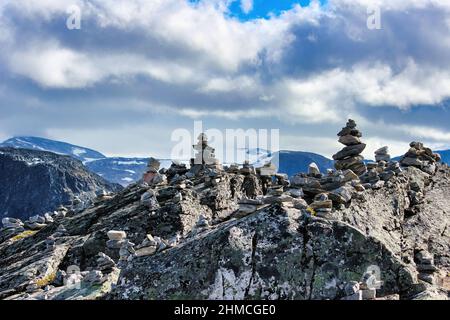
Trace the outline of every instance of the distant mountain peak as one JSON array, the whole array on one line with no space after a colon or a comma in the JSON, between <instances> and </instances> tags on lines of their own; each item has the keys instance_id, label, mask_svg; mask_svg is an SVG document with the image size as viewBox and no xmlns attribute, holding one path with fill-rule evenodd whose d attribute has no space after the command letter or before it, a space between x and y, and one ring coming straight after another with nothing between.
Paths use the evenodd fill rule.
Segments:
<instances>
[{"instance_id":1,"label":"distant mountain peak","mask_svg":"<svg viewBox=\"0 0 450 320\"><path fill-rule=\"evenodd\" d=\"M76 159L80 160L84 163L96 160L105 158L106 156L99 152L88 148L83 147L60 141L52 140L46 138L29 136L18 136L7 140L0 144L0 147L10 147L18 149L26 149L42 151L47 151L63 155L69 155Z\"/></svg>"}]
</instances>

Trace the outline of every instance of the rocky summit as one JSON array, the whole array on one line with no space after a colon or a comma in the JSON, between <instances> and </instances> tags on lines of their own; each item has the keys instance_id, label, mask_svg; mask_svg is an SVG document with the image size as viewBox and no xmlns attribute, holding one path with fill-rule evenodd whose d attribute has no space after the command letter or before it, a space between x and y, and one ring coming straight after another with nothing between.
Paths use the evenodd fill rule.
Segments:
<instances>
[{"instance_id":1,"label":"rocky summit","mask_svg":"<svg viewBox=\"0 0 450 320\"><path fill-rule=\"evenodd\" d=\"M205 135L199 136L199 143L193 146L197 153L190 166L174 162L169 169L161 169L157 160L151 159L141 180L114 194L101 194L85 208L80 210L70 207L53 216L31 218L26 222L11 218L4 218L0 236L0 298L9 300L116 299L272 299L325 300L448 299L450 263L450 234L449 230L450 198L450 169L420 143L414 143L401 162L389 160L387 148L377 152L377 162L365 164L359 156L365 146L354 121L350 120L338 136L346 147L336 155L337 169L321 172L318 165L311 163L308 172L299 173L291 178L277 173L271 162L258 169L249 164L222 166L215 157Z\"/></svg>"}]
</instances>

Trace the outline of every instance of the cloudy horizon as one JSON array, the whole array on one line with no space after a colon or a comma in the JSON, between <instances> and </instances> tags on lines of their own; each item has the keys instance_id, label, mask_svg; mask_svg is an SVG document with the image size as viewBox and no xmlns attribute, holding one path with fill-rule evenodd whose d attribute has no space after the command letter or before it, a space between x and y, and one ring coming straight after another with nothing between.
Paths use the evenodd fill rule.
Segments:
<instances>
[{"instance_id":1,"label":"cloudy horizon","mask_svg":"<svg viewBox=\"0 0 450 320\"><path fill-rule=\"evenodd\" d=\"M393 156L406 152L409 142L420 139L435 150L450 149L450 3L436 0L335 0L320 1L216 0L122 0L110 1L88 0L59 1L5 0L0 6L0 141L15 136L39 136L68 142L97 150L109 156L152 156L167 158L171 151L171 133L178 128L193 129L194 121L201 120L206 128L229 129L280 129L280 149L315 152L329 157L340 149L336 135L350 117L356 120L367 145L364 156L372 159L374 149L388 145ZM81 9L81 29L67 29L67 20L73 7ZM380 10L380 29L368 28L367 23L372 7Z\"/></svg>"}]
</instances>

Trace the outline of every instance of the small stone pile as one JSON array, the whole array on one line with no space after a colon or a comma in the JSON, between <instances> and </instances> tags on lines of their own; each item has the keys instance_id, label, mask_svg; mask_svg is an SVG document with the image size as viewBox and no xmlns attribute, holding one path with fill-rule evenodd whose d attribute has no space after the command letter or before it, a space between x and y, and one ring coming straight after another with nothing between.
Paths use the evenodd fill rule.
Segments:
<instances>
[{"instance_id":1,"label":"small stone pile","mask_svg":"<svg viewBox=\"0 0 450 320\"><path fill-rule=\"evenodd\" d=\"M137 257L144 256L153 255L158 249L158 243L153 237L151 234L147 234L146 238L144 240L140 245L136 247L136 255Z\"/></svg>"},{"instance_id":2,"label":"small stone pile","mask_svg":"<svg viewBox=\"0 0 450 320\"><path fill-rule=\"evenodd\" d=\"M168 170L161 171L159 172L165 174L169 183L174 183L172 182L176 181L181 177L185 177L189 170L186 165L186 164L180 162L176 160L174 160ZM185 179L183 178L181 178L181 179Z\"/></svg>"},{"instance_id":3,"label":"small stone pile","mask_svg":"<svg viewBox=\"0 0 450 320\"><path fill-rule=\"evenodd\" d=\"M378 162L383 161L387 163L391 161L391 158L388 152L388 146L385 146L381 148L376 150L375 153L375 161Z\"/></svg>"},{"instance_id":4,"label":"small stone pile","mask_svg":"<svg viewBox=\"0 0 450 320\"><path fill-rule=\"evenodd\" d=\"M122 242L122 244L119 251L119 262L127 262L131 261L135 254L135 251L134 246L136 245L127 239L123 239Z\"/></svg>"},{"instance_id":5,"label":"small stone pile","mask_svg":"<svg viewBox=\"0 0 450 320\"><path fill-rule=\"evenodd\" d=\"M376 162L371 162L366 165L368 171L364 174L359 177L363 185L367 189L379 189L383 187L387 181L389 181L392 177L396 176L402 172L402 170L399 161L392 161L390 156L388 152L388 147L386 146L375 151L375 158Z\"/></svg>"},{"instance_id":6,"label":"small stone pile","mask_svg":"<svg viewBox=\"0 0 450 320\"><path fill-rule=\"evenodd\" d=\"M150 211L152 211L156 210L160 208L156 195L156 191L152 189L150 189L143 194L142 195L140 200L141 204L149 208Z\"/></svg>"},{"instance_id":7,"label":"small stone pile","mask_svg":"<svg viewBox=\"0 0 450 320\"><path fill-rule=\"evenodd\" d=\"M108 248L113 249L120 249L124 243L124 242L126 238L126 233L123 231L122 231L111 230L107 232L107 235L109 239L106 244Z\"/></svg>"},{"instance_id":8,"label":"small stone pile","mask_svg":"<svg viewBox=\"0 0 450 320\"><path fill-rule=\"evenodd\" d=\"M324 218L331 218L331 214L333 203L331 202L333 201L328 199L328 195L326 193L322 193L317 195L314 200L315 201L310 204L310 208L314 210L316 216Z\"/></svg>"},{"instance_id":9,"label":"small stone pile","mask_svg":"<svg viewBox=\"0 0 450 320\"><path fill-rule=\"evenodd\" d=\"M339 142L346 146L340 151L332 156L335 161L335 168L338 170L342 170L349 169L359 176L360 175L364 174L367 170L363 160L364 158L360 155L366 147L366 144L362 143L360 139L362 135L360 131L357 129L355 121L351 119L349 119L346 125L338 134L339 138Z\"/></svg>"},{"instance_id":10,"label":"small stone pile","mask_svg":"<svg viewBox=\"0 0 450 320\"><path fill-rule=\"evenodd\" d=\"M218 170L223 170L223 168L218 160L215 156L215 149L208 145L208 138L205 133L201 133L197 139L197 144L193 145L193 148L196 152L195 157L190 160L191 167L190 172L195 176L203 173L206 168Z\"/></svg>"},{"instance_id":11,"label":"small stone pile","mask_svg":"<svg viewBox=\"0 0 450 320\"><path fill-rule=\"evenodd\" d=\"M402 166L407 167L412 166L418 168L427 173L432 174L436 173L436 162L440 162L441 158L439 154L433 152L430 148L424 147L423 143L419 142L410 142L410 148L406 154L401 158L400 163Z\"/></svg>"},{"instance_id":12,"label":"small stone pile","mask_svg":"<svg viewBox=\"0 0 450 320\"><path fill-rule=\"evenodd\" d=\"M151 158L150 157L147 167L146 171L143 176L142 180L149 185L154 185L162 182L164 179L159 172L160 168L160 163L157 159Z\"/></svg>"},{"instance_id":13,"label":"small stone pile","mask_svg":"<svg viewBox=\"0 0 450 320\"><path fill-rule=\"evenodd\" d=\"M291 187L302 188L306 195L312 197L319 194L336 190L350 183L353 187L358 188L359 184L359 177L351 170L348 169L343 171L341 170L328 170L326 174L317 173L315 170L310 170L309 174L302 173L295 175L291 180ZM359 189L358 191L364 191Z\"/></svg>"},{"instance_id":14,"label":"small stone pile","mask_svg":"<svg viewBox=\"0 0 450 320\"><path fill-rule=\"evenodd\" d=\"M47 226L47 222L48 223L45 217L44 216L37 215L30 217L26 222L25 220L24 225L27 229L34 230L39 230Z\"/></svg>"},{"instance_id":15,"label":"small stone pile","mask_svg":"<svg viewBox=\"0 0 450 320\"><path fill-rule=\"evenodd\" d=\"M112 271L116 266L116 265L113 259L112 260L109 256L102 252L98 252L98 257L96 261L98 270L108 273Z\"/></svg>"},{"instance_id":16,"label":"small stone pile","mask_svg":"<svg viewBox=\"0 0 450 320\"><path fill-rule=\"evenodd\" d=\"M260 186L258 177L256 175L254 168L247 163L241 170L241 172L244 176L244 180L241 188L245 195L248 199L255 199L258 195L262 193L261 187Z\"/></svg>"},{"instance_id":17,"label":"small stone pile","mask_svg":"<svg viewBox=\"0 0 450 320\"><path fill-rule=\"evenodd\" d=\"M267 162L264 166L256 169L257 174L260 180L263 195L267 195L269 187L272 185L272 181L273 177L277 174L277 167L270 162Z\"/></svg>"},{"instance_id":18,"label":"small stone pile","mask_svg":"<svg viewBox=\"0 0 450 320\"><path fill-rule=\"evenodd\" d=\"M434 273L438 270L434 264L434 259L432 254L425 250L421 250L415 254L415 260L417 269L419 273L418 276L419 279L426 282L431 284L435 284L435 282Z\"/></svg>"},{"instance_id":19,"label":"small stone pile","mask_svg":"<svg viewBox=\"0 0 450 320\"><path fill-rule=\"evenodd\" d=\"M89 283L93 285L99 285L105 282L107 279L103 274L103 272L98 270L91 270L84 276L83 281Z\"/></svg>"},{"instance_id":20,"label":"small stone pile","mask_svg":"<svg viewBox=\"0 0 450 320\"><path fill-rule=\"evenodd\" d=\"M340 300L375 300L376 298L377 288L381 287L383 282L378 280L376 276L373 272L368 271L362 277L361 281L350 281L345 284L344 289L345 297Z\"/></svg>"}]
</instances>

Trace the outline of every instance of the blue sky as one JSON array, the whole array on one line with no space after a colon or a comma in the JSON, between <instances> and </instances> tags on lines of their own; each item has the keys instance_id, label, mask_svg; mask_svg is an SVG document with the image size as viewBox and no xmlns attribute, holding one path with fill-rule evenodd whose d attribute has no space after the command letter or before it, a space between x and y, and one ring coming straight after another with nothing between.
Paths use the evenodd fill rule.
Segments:
<instances>
[{"instance_id":1,"label":"blue sky","mask_svg":"<svg viewBox=\"0 0 450 320\"><path fill-rule=\"evenodd\" d=\"M0 140L19 135L33 135L62 140L96 149L106 154L167 157L171 152L170 134L177 128L193 129L193 121L202 120L206 128L280 129L282 149L311 151L330 156L340 148L335 135L350 117L356 119L368 145L364 155L371 158L374 150L388 144L393 155L404 154L411 140L420 140L435 149L450 148L450 3L437 0L330 0L325 3L317 1L211 0L124 0L109 1L91 0L73 0L82 13L80 30L67 30L68 4L59 0L4 0L0 6ZM372 30L366 26L374 2L379 4L382 29Z\"/></svg>"},{"instance_id":2,"label":"blue sky","mask_svg":"<svg viewBox=\"0 0 450 320\"><path fill-rule=\"evenodd\" d=\"M262 18L267 19L274 15L276 16L281 14L284 11L288 11L292 9L295 5L299 5L304 7L309 5L311 1L309 0L250 0L246 2L248 7L245 6L245 0L244 2L236 0L231 2L229 6L229 14L231 17L235 17L243 21ZM319 1L322 5L326 3L326 0ZM197 0L191 0L191 2L196 3L199 1Z\"/></svg>"}]
</instances>

